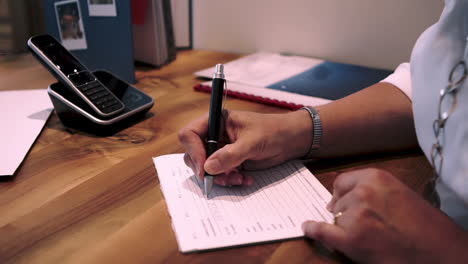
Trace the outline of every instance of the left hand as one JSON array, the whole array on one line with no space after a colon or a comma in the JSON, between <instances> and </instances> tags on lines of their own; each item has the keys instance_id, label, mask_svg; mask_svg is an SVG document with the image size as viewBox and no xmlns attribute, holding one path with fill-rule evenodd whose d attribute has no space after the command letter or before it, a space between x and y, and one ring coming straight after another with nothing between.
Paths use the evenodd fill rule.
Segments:
<instances>
[{"instance_id":1,"label":"left hand","mask_svg":"<svg viewBox=\"0 0 468 264\"><path fill-rule=\"evenodd\" d=\"M341 174L334 183L333 199L328 206L329 210L335 214L341 212L341 216L336 219L335 225L321 222L307 221L302 225L306 236L323 242L329 246L342 252L355 261L362 263L467 263L468 234L439 210L435 208L386 171L374 169L366 169Z\"/></svg>"}]
</instances>

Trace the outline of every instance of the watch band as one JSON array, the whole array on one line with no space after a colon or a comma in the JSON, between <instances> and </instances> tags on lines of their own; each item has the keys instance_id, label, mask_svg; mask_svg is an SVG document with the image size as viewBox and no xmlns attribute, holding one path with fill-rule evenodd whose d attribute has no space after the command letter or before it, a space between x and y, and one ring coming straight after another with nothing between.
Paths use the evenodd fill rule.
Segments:
<instances>
[{"instance_id":1,"label":"watch band","mask_svg":"<svg viewBox=\"0 0 468 264\"><path fill-rule=\"evenodd\" d=\"M300 108L306 110L309 114L312 120L313 126L312 137L312 141L308 152L304 158L309 159L307 158L311 158L314 151L319 149L321 145L322 131L323 133L321 119L318 111L313 107L309 106L305 106L305 107Z\"/></svg>"}]
</instances>

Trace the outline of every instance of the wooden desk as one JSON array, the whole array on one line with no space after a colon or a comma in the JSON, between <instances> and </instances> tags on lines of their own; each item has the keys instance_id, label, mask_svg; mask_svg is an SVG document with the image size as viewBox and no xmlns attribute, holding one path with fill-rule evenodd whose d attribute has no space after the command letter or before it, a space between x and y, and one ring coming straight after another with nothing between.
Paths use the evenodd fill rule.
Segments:
<instances>
[{"instance_id":1,"label":"wooden desk","mask_svg":"<svg viewBox=\"0 0 468 264\"><path fill-rule=\"evenodd\" d=\"M136 75L138 82L137 87L149 94L155 99L155 105L150 111L152 117L110 137L98 137L65 129L56 116L52 114L41 134L14 178L0 183L0 263L7 263L206 263L301 263L305 262L322 263L338 263L346 260L312 241L304 239L190 254L179 253L167 209L159 188L159 181L151 158L163 154L184 152L177 138L177 132L184 124L207 111L209 104L209 94L192 91L192 86L200 81L191 74L198 70L240 57L236 55L204 51L181 51L175 62L158 70L150 69L139 69ZM417 151L405 154L320 162L309 166L329 190L334 178L339 172L372 166L389 170L419 192L432 171L425 158ZM46 88L54 79L31 56L25 55L12 60L0 61L0 90L17 89ZM226 106L231 109L241 109L262 112L284 112L285 110L229 98Z\"/></svg>"}]
</instances>

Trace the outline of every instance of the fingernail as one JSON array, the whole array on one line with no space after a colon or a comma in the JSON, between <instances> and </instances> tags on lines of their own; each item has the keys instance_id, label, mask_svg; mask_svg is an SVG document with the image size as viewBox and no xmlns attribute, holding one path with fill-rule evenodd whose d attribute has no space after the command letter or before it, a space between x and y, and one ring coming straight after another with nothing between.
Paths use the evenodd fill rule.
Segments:
<instances>
[{"instance_id":1,"label":"fingernail","mask_svg":"<svg viewBox=\"0 0 468 264\"><path fill-rule=\"evenodd\" d=\"M210 160L205 163L205 167L206 171L209 171L209 173L214 174L218 174L222 172L222 168L220 163L218 159L213 159L211 160Z\"/></svg>"},{"instance_id":2,"label":"fingernail","mask_svg":"<svg viewBox=\"0 0 468 264\"><path fill-rule=\"evenodd\" d=\"M221 181L220 185L225 186L227 185L227 181L225 180L221 180Z\"/></svg>"},{"instance_id":3,"label":"fingernail","mask_svg":"<svg viewBox=\"0 0 468 264\"><path fill-rule=\"evenodd\" d=\"M226 186L226 180L222 179L224 178L218 177L214 177L214 181L217 185Z\"/></svg>"},{"instance_id":4,"label":"fingernail","mask_svg":"<svg viewBox=\"0 0 468 264\"><path fill-rule=\"evenodd\" d=\"M301 227L303 232L305 233L307 228L308 222L310 221L306 221L302 223Z\"/></svg>"},{"instance_id":5,"label":"fingernail","mask_svg":"<svg viewBox=\"0 0 468 264\"><path fill-rule=\"evenodd\" d=\"M241 185L242 183L242 177L239 175L238 177L234 178L233 183L235 185Z\"/></svg>"},{"instance_id":6,"label":"fingernail","mask_svg":"<svg viewBox=\"0 0 468 264\"><path fill-rule=\"evenodd\" d=\"M230 176L230 183L233 185L241 185L243 181L243 176L240 174L236 172L231 172L229 176Z\"/></svg>"},{"instance_id":7,"label":"fingernail","mask_svg":"<svg viewBox=\"0 0 468 264\"><path fill-rule=\"evenodd\" d=\"M254 181L252 177L248 176L245 176L244 181L243 180L244 185L248 185L246 186L252 185Z\"/></svg>"},{"instance_id":8,"label":"fingernail","mask_svg":"<svg viewBox=\"0 0 468 264\"><path fill-rule=\"evenodd\" d=\"M332 210L334 199L333 199L331 200L330 201L326 206L326 209L331 212Z\"/></svg>"}]
</instances>

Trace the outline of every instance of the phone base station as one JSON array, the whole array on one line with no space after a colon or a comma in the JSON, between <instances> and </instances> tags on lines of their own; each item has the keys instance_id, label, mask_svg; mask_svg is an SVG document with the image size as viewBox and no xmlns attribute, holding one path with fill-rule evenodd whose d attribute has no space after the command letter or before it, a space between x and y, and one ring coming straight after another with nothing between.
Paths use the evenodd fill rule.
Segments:
<instances>
[{"instance_id":1,"label":"phone base station","mask_svg":"<svg viewBox=\"0 0 468 264\"><path fill-rule=\"evenodd\" d=\"M78 96L71 91L60 82L53 83L48 88L48 93L58 117L65 127L100 136L107 136L112 135L139 122L148 117L147 112L153 106L154 101L151 97L125 82L119 79L112 74L106 71L94 71L95 76L106 86L124 103L125 107L121 112L109 117L103 117L99 115L92 109Z\"/></svg>"}]
</instances>

